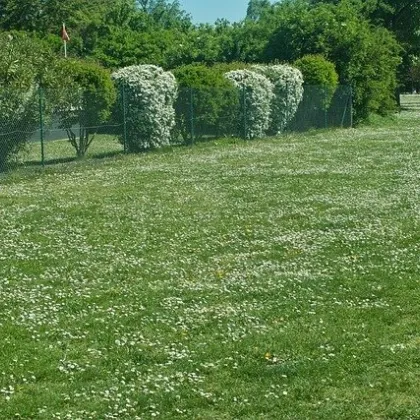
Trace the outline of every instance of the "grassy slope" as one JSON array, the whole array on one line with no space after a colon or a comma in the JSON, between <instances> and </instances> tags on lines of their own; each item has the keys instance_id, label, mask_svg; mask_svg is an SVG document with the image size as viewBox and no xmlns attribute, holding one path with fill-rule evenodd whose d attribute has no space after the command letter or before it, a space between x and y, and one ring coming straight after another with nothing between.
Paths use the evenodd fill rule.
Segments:
<instances>
[{"instance_id":1,"label":"grassy slope","mask_svg":"<svg viewBox=\"0 0 420 420\"><path fill-rule=\"evenodd\" d=\"M123 157L51 167L44 172L18 172L0 180L0 418L51 419L78 418L291 419L372 419L417 418L420 408L418 397L420 350L419 316L420 244L419 194L420 152L417 114L406 112L388 126L294 136L256 142L215 144L135 157Z\"/></svg>"}]
</instances>

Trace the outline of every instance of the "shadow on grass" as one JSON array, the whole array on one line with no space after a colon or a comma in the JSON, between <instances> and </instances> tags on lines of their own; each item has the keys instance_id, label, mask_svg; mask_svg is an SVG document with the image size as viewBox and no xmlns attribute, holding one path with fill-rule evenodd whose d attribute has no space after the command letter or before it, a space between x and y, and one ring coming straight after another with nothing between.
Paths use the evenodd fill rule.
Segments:
<instances>
[{"instance_id":1,"label":"shadow on grass","mask_svg":"<svg viewBox=\"0 0 420 420\"><path fill-rule=\"evenodd\" d=\"M72 162L82 162L90 160L98 160L102 159L111 158L119 155L123 155L125 153L122 151L114 151L110 152L105 152L87 156L80 158L75 156L73 157L56 158L50 159L45 159L44 164L39 160L26 161L16 165L16 167L34 167L51 166L59 164L71 163Z\"/></svg>"}]
</instances>

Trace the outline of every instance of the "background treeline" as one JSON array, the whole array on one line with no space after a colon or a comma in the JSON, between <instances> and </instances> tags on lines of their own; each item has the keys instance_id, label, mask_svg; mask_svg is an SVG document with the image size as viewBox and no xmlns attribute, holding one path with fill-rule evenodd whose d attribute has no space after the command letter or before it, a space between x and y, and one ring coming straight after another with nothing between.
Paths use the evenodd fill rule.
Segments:
<instances>
[{"instance_id":1,"label":"background treeline","mask_svg":"<svg viewBox=\"0 0 420 420\"><path fill-rule=\"evenodd\" d=\"M236 24L221 19L212 24L194 25L189 15L183 10L178 1L160 0L92 0L88 2L84 0L0 0L0 30L14 36L18 30L33 40L29 54L35 54L33 60L51 62L51 57L63 54L60 36L61 23L65 20L71 39L68 51L72 57L96 62L111 71L131 65L155 64L169 71L193 63L208 65L237 62L256 63L294 62L304 56L314 54L323 56L334 64L339 77L339 83L353 87L355 121L365 118L372 112L384 113L396 107L395 91L398 87L412 90L419 84L419 51L420 1L405 0L284 0L272 4L269 0L250 0L246 17ZM45 67L42 63L38 67L42 73ZM0 54L8 54L3 47Z\"/></svg>"}]
</instances>

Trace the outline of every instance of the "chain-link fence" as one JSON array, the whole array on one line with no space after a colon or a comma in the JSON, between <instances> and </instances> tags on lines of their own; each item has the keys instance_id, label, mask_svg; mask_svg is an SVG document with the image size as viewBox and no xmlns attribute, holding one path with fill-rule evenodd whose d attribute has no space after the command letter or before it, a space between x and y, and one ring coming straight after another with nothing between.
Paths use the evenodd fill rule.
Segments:
<instances>
[{"instance_id":1,"label":"chain-link fence","mask_svg":"<svg viewBox=\"0 0 420 420\"><path fill-rule=\"evenodd\" d=\"M21 166L43 166L53 163L67 162L82 157L95 157L108 156L123 151L123 146L118 139L122 139L123 123L117 110L102 109L97 100L101 95L87 91L46 90L40 88L29 91L9 90L0 90L0 171Z\"/></svg>"},{"instance_id":2,"label":"chain-link fence","mask_svg":"<svg viewBox=\"0 0 420 420\"><path fill-rule=\"evenodd\" d=\"M40 166L74 160L81 157L96 158L122 153L127 150L127 124L126 117L129 104L125 98L124 89L119 93L119 101L106 116L89 92L69 92L34 89L30 91L7 90L3 89L0 93L0 171L22 165L36 165ZM253 127L258 124L257 107L252 102L249 90L215 89L209 87L200 89L180 88L175 105L175 125L172 136L173 143L191 145L196 142L225 137L234 137L246 139L255 138ZM326 103L322 87L307 86L304 92L303 98L297 110L288 112L287 102L289 98L284 98L286 106L282 126L282 132L301 131L315 128L352 127L352 93L350 87L340 85L332 99ZM281 135L266 126L265 135Z\"/></svg>"},{"instance_id":3,"label":"chain-link fence","mask_svg":"<svg viewBox=\"0 0 420 420\"><path fill-rule=\"evenodd\" d=\"M201 89L186 88L180 89L176 105L176 127L174 131L174 140L188 144L214 138L224 137L253 138L250 134L252 125L257 123L255 113L249 100L247 89L237 91L206 88ZM303 97L296 111L289 111L288 98L284 98L285 105L284 120L280 125L284 127L283 132L302 131L313 129L337 127L348 128L353 126L352 91L349 86L339 86L331 98L325 99L325 90L319 86L305 86ZM265 134L273 136L281 134L273 131L268 128Z\"/></svg>"},{"instance_id":4,"label":"chain-link fence","mask_svg":"<svg viewBox=\"0 0 420 420\"><path fill-rule=\"evenodd\" d=\"M347 86L339 86L336 90L330 101L325 102L324 88L317 86L306 86L304 92L303 99L293 119L287 128L290 131L305 131L316 128L332 128L334 127L349 128L353 126L352 91L351 87Z\"/></svg>"}]
</instances>

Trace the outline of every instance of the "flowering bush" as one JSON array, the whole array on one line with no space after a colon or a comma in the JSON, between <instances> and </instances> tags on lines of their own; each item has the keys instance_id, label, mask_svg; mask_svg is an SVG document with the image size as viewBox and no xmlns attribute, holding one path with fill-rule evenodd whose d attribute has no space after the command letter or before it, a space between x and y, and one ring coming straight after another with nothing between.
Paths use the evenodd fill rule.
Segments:
<instances>
[{"instance_id":1,"label":"flowering bush","mask_svg":"<svg viewBox=\"0 0 420 420\"><path fill-rule=\"evenodd\" d=\"M273 135L281 133L294 116L303 97L303 77L301 71L289 65L273 65L269 66L261 65L256 65L251 68L258 73L263 75L269 79L273 84L274 88L273 92L274 96L271 105L271 120L269 132Z\"/></svg>"},{"instance_id":2,"label":"flowering bush","mask_svg":"<svg viewBox=\"0 0 420 420\"><path fill-rule=\"evenodd\" d=\"M132 152L136 152L168 145L171 138L171 132L175 124L175 113L173 105L177 95L177 83L172 73L166 72L161 68L153 65L139 65L123 68L113 74L113 78L119 88L119 108L125 112L127 149Z\"/></svg>"},{"instance_id":3,"label":"flowering bush","mask_svg":"<svg viewBox=\"0 0 420 420\"><path fill-rule=\"evenodd\" d=\"M237 70L226 73L225 77L233 83L241 93L241 108L239 126L239 134L244 135L248 139L263 137L265 133L268 129L270 124L270 109L273 96L273 84L265 76L249 70Z\"/></svg>"}]
</instances>

